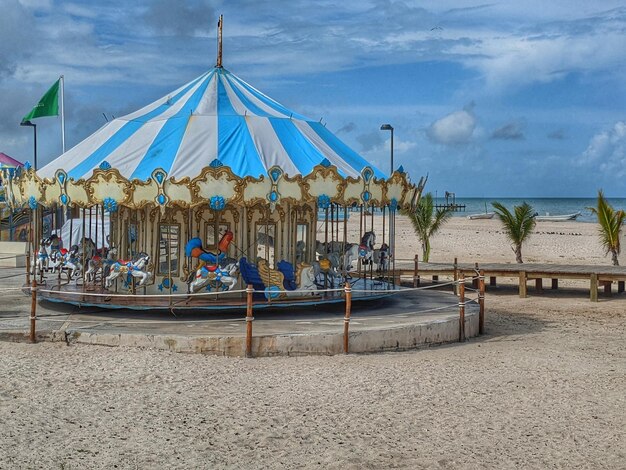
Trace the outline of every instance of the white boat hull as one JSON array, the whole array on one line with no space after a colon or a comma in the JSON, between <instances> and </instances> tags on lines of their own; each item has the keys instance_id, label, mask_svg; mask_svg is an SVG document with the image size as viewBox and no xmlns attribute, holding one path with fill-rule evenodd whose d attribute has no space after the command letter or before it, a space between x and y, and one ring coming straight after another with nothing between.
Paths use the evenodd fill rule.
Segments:
<instances>
[{"instance_id":1,"label":"white boat hull","mask_svg":"<svg viewBox=\"0 0 626 470\"><path fill-rule=\"evenodd\" d=\"M550 222L567 221L576 220L577 217L581 215L580 211L579 213L560 215L554 215L536 216L535 219L537 221Z\"/></svg>"},{"instance_id":2,"label":"white boat hull","mask_svg":"<svg viewBox=\"0 0 626 470\"><path fill-rule=\"evenodd\" d=\"M484 219L491 219L495 216L495 212L485 212L487 213L471 214L466 217L471 220Z\"/></svg>"}]
</instances>

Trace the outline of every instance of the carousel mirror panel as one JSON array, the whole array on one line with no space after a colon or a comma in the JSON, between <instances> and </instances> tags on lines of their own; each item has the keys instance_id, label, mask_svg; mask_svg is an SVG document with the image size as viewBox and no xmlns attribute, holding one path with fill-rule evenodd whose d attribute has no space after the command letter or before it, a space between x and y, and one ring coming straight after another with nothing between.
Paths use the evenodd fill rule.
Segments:
<instances>
[{"instance_id":1,"label":"carousel mirror panel","mask_svg":"<svg viewBox=\"0 0 626 470\"><path fill-rule=\"evenodd\" d=\"M169 275L170 273L174 276L178 275L179 257L178 259L179 247L180 226L177 224L159 224L159 248L158 271L158 275Z\"/></svg>"},{"instance_id":2,"label":"carousel mirror panel","mask_svg":"<svg viewBox=\"0 0 626 470\"><path fill-rule=\"evenodd\" d=\"M226 232L230 230L230 223L222 222L218 224L211 222L205 222L205 245L208 251L216 252L218 248L218 244L219 242Z\"/></svg>"},{"instance_id":3,"label":"carousel mirror panel","mask_svg":"<svg viewBox=\"0 0 626 470\"><path fill-rule=\"evenodd\" d=\"M309 227L309 223L298 223L296 227L296 241L295 245L296 259L296 263L306 262L307 256L307 252Z\"/></svg>"},{"instance_id":4,"label":"carousel mirror panel","mask_svg":"<svg viewBox=\"0 0 626 470\"><path fill-rule=\"evenodd\" d=\"M275 248L276 226L275 222L264 223L266 222L257 222L256 227L256 251L257 257L268 261L270 267L275 267Z\"/></svg>"}]
</instances>

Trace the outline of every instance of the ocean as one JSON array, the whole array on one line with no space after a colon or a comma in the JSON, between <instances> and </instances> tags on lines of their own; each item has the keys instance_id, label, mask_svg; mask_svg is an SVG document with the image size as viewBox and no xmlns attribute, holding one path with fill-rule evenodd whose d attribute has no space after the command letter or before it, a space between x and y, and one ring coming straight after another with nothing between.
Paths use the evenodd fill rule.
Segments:
<instances>
[{"instance_id":1,"label":"ocean","mask_svg":"<svg viewBox=\"0 0 626 470\"><path fill-rule=\"evenodd\" d=\"M531 205L535 211L540 215L554 215L569 214L579 212L582 214L576 220L580 222L597 222L596 218L587 207L596 207L597 203L597 198L500 198L496 197L490 198L463 198L457 197L455 201L457 205L465 205L465 212L454 212L454 216L465 217L470 214L485 212L485 203L488 212L493 211L492 202L497 201L501 203L506 207L510 209L525 202ZM621 209L626 210L626 198L606 198L615 210ZM436 204L445 204L445 198L440 197L436 199Z\"/></svg>"}]
</instances>

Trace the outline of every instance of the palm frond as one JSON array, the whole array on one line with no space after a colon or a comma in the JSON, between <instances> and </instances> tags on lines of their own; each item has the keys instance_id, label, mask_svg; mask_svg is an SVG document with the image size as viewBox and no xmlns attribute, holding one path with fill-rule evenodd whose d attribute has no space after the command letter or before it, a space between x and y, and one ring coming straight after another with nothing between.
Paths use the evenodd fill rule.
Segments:
<instances>
[{"instance_id":1,"label":"palm frond","mask_svg":"<svg viewBox=\"0 0 626 470\"><path fill-rule=\"evenodd\" d=\"M626 217L626 213L622 210L615 211L604 196L603 191L599 190L598 192L597 207L589 207L588 209L597 216L599 227L598 227L601 244L607 253L614 251L617 255L621 252L620 239L621 229Z\"/></svg>"},{"instance_id":2,"label":"palm frond","mask_svg":"<svg viewBox=\"0 0 626 470\"><path fill-rule=\"evenodd\" d=\"M502 223L503 228L511 242L517 245L522 243L531 235L536 223L532 206L525 202L519 206L515 206L513 212L509 211L502 203L495 201L492 204L497 216Z\"/></svg>"}]
</instances>

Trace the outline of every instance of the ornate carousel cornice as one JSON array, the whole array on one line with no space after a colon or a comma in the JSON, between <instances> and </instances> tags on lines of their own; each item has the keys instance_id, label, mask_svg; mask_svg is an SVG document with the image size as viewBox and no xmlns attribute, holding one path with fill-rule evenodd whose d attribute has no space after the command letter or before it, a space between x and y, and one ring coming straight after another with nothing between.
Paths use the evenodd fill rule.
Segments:
<instances>
[{"instance_id":1,"label":"ornate carousel cornice","mask_svg":"<svg viewBox=\"0 0 626 470\"><path fill-rule=\"evenodd\" d=\"M194 178L186 177L178 180L160 168L155 169L147 180L129 180L105 161L86 179L73 180L63 169L56 170L54 178L41 179L32 168L27 169L14 177L6 189L11 193L7 199L17 207L40 205L47 207L63 206L84 208L102 204L108 211L115 211L117 207L140 209L145 207L158 208L164 211L167 207L190 208L205 206L219 213L227 207L268 205L272 211L278 206L289 204L311 204L323 209L334 203L345 205L359 204L400 208L416 203L423 187L422 180L417 186L411 183L402 168L396 171L387 180L375 178L372 167L364 167L359 178L342 176L337 168L325 160L314 167L308 175L289 176L278 166L271 167L266 174L256 178L248 176L242 178L234 174L230 167L222 165L219 160L215 160Z\"/></svg>"}]
</instances>

